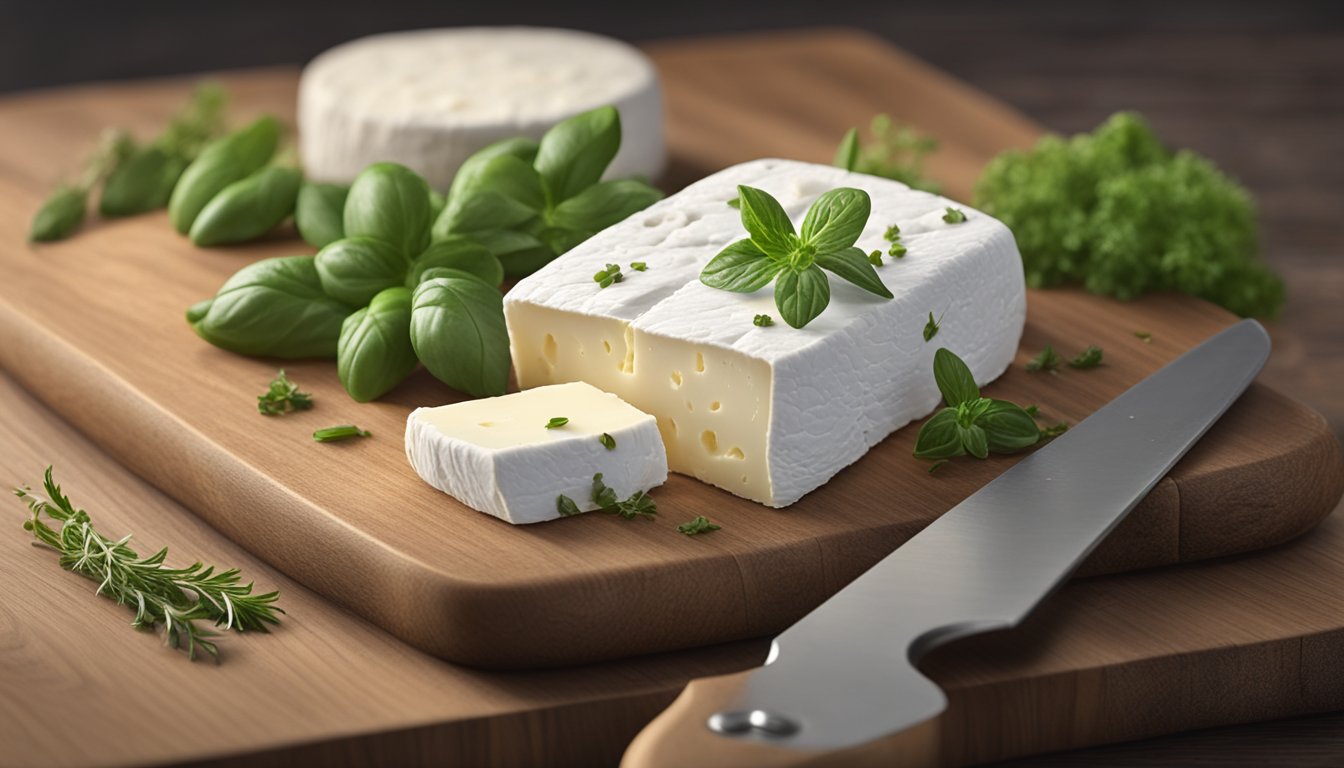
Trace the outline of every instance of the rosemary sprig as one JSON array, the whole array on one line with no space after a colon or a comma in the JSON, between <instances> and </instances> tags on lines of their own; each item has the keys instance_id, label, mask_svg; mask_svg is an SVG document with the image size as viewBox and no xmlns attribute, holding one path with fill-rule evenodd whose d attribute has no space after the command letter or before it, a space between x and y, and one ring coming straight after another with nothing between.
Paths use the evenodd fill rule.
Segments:
<instances>
[{"instance_id":1,"label":"rosemary sprig","mask_svg":"<svg viewBox=\"0 0 1344 768\"><path fill-rule=\"evenodd\" d=\"M25 486L14 488L14 494L25 502L31 515L22 527L33 534L37 542L58 552L60 566L99 583L96 592L134 610L132 628L149 631L162 624L165 644L185 651L193 661L200 650L218 660L219 651L213 639L221 634L197 623L208 621L225 630L268 632L268 625L277 623L283 610L274 605L279 593L252 594L253 583L242 584L239 569L217 570L200 562L178 569L164 567L167 548L143 558L129 546L132 535L113 540L97 532L85 510L75 508L54 480L50 465L44 474L44 496ZM61 524L56 527L48 524L47 519Z\"/></svg>"}]
</instances>

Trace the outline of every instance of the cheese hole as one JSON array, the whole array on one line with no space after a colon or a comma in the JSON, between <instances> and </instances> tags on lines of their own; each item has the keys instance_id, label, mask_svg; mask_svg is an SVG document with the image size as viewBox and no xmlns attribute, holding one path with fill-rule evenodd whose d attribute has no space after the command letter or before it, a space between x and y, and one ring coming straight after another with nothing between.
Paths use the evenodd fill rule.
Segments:
<instances>
[{"instance_id":1,"label":"cheese hole","mask_svg":"<svg viewBox=\"0 0 1344 768\"><path fill-rule=\"evenodd\" d=\"M688 412L694 412L694 406L691 400L686 401L686 405Z\"/></svg>"},{"instance_id":2,"label":"cheese hole","mask_svg":"<svg viewBox=\"0 0 1344 768\"><path fill-rule=\"evenodd\" d=\"M705 430L700 437L701 442L706 451L711 454L717 454L718 450L717 437L715 432L711 430Z\"/></svg>"},{"instance_id":3,"label":"cheese hole","mask_svg":"<svg viewBox=\"0 0 1344 768\"><path fill-rule=\"evenodd\" d=\"M737 447L732 447L725 453L726 457L730 459L741 460L745 458L743 451Z\"/></svg>"},{"instance_id":4,"label":"cheese hole","mask_svg":"<svg viewBox=\"0 0 1344 768\"><path fill-rule=\"evenodd\" d=\"M696 371L702 374L705 370L705 364L703 356L701 353L696 353Z\"/></svg>"},{"instance_id":5,"label":"cheese hole","mask_svg":"<svg viewBox=\"0 0 1344 768\"><path fill-rule=\"evenodd\" d=\"M606 340L602 341L605 352L610 355L612 351L612 346L610 342Z\"/></svg>"},{"instance_id":6,"label":"cheese hole","mask_svg":"<svg viewBox=\"0 0 1344 768\"><path fill-rule=\"evenodd\" d=\"M543 354L547 362L552 366L556 364L557 360L557 342L554 335L547 333L544 339L543 350Z\"/></svg>"},{"instance_id":7,"label":"cheese hole","mask_svg":"<svg viewBox=\"0 0 1344 768\"><path fill-rule=\"evenodd\" d=\"M683 377L680 371L673 371L670 377L674 388L679 388L683 383Z\"/></svg>"},{"instance_id":8,"label":"cheese hole","mask_svg":"<svg viewBox=\"0 0 1344 768\"><path fill-rule=\"evenodd\" d=\"M713 401L710 405L710 410L716 412L721 409L721 403L718 401Z\"/></svg>"}]
</instances>

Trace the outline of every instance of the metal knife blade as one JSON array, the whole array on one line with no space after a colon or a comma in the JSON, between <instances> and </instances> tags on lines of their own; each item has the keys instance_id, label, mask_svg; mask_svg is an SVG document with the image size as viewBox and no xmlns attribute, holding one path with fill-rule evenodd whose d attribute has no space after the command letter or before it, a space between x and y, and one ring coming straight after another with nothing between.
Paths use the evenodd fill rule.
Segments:
<instances>
[{"instance_id":1,"label":"metal knife blade","mask_svg":"<svg viewBox=\"0 0 1344 768\"><path fill-rule=\"evenodd\" d=\"M722 738L806 751L846 749L929 720L946 708L945 694L914 667L923 654L942 643L972 634L1017 626L1085 558L1245 390L1268 358L1270 338L1257 322L1246 320L1222 332L1162 368L962 502L776 638L765 666L747 673L733 700L721 701L705 725Z\"/></svg>"}]
</instances>

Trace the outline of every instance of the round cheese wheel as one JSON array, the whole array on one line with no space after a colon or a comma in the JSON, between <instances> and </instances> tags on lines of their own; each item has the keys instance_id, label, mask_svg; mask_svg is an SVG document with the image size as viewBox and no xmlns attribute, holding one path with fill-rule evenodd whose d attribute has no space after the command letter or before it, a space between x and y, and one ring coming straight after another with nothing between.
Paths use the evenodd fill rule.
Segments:
<instances>
[{"instance_id":1,"label":"round cheese wheel","mask_svg":"<svg viewBox=\"0 0 1344 768\"><path fill-rule=\"evenodd\" d=\"M620 109L623 136L620 150L605 176L612 178L640 175L652 180L662 172L665 160L661 94L655 68L644 54L621 41L582 32L549 28L504 27L439 29L380 34L346 43L322 53L303 70L299 92L300 151L307 176L318 181L348 183L371 162L398 161L423 175L434 189L446 192L459 165L474 152L498 140L522 135L537 138L560 120L609 103Z\"/></svg>"}]
</instances>

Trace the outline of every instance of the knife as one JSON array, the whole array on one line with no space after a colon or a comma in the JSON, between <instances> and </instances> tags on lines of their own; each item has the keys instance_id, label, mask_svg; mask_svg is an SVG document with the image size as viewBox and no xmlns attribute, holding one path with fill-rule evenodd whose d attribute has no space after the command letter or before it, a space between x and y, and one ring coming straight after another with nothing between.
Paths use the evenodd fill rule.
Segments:
<instances>
[{"instance_id":1,"label":"knife","mask_svg":"<svg viewBox=\"0 0 1344 768\"><path fill-rule=\"evenodd\" d=\"M945 694L915 668L919 659L931 649L965 636L1015 627L1070 574L1245 390L1268 358L1270 339L1260 323L1247 319L1219 333L1150 376L967 498L774 639L764 666L731 675L695 681L629 745L622 763L623 768L660 768L664 766L920 765L937 764L937 715L947 706Z\"/></svg>"}]
</instances>

